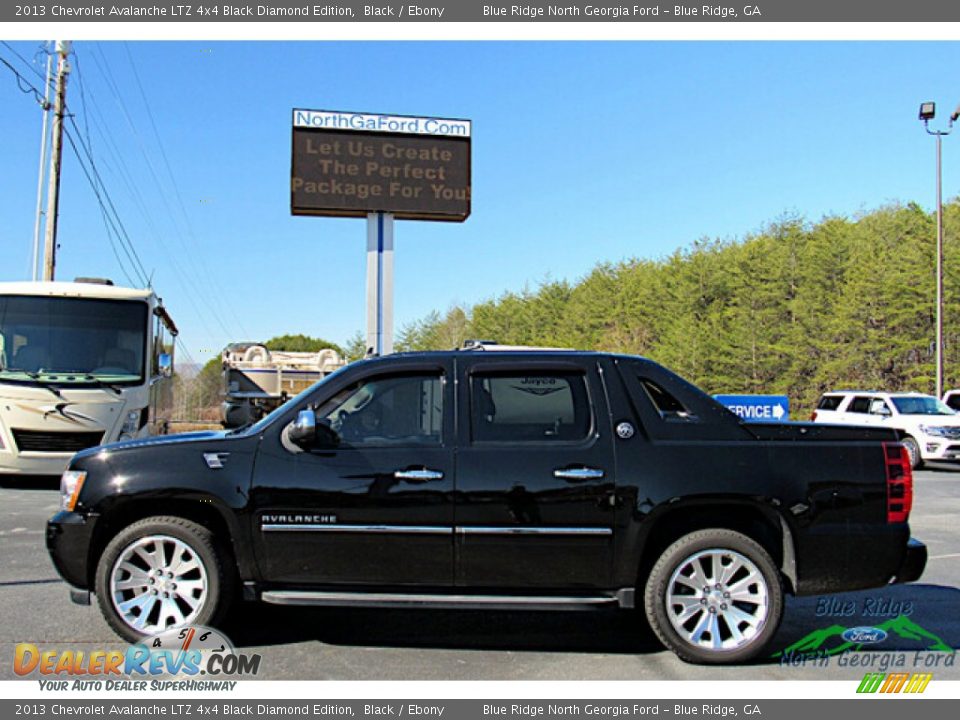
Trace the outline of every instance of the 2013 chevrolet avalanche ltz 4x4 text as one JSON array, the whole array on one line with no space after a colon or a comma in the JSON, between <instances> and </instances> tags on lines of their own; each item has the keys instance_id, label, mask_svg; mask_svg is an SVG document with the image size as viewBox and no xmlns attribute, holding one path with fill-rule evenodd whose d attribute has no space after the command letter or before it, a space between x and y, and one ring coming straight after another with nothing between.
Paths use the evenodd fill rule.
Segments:
<instances>
[{"instance_id":1,"label":"2013 chevrolet avalanche ltz 4x4 text","mask_svg":"<svg viewBox=\"0 0 960 720\"><path fill-rule=\"evenodd\" d=\"M740 662L764 652L782 619L784 592L804 594L854 590L916 580L926 564L926 548L909 537L912 472L895 430L805 424L748 425L680 377L644 358L572 351L500 350L481 345L475 350L394 355L354 363L328 377L247 429L133 441L84 451L74 457L62 481L63 509L48 522L47 543L55 564L81 602L94 590L103 613L116 632L132 641L185 623L216 624L236 596L280 604L500 608L642 607L658 637L684 660L709 663Z\"/></svg>"}]
</instances>

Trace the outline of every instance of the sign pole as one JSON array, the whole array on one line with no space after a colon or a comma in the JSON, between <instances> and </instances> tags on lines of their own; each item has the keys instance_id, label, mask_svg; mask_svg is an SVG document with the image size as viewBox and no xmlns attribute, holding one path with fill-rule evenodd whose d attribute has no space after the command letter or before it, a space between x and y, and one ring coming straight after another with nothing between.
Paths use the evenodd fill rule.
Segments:
<instances>
[{"instance_id":1,"label":"sign pole","mask_svg":"<svg viewBox=\"0 0 960 720\"><path fill-rule=\"evenodd\" d=\"M394 218L392 213L375 212L367 214L367 354L386 355L393 352L393 296Z\"/></svg>"}]
</instances>

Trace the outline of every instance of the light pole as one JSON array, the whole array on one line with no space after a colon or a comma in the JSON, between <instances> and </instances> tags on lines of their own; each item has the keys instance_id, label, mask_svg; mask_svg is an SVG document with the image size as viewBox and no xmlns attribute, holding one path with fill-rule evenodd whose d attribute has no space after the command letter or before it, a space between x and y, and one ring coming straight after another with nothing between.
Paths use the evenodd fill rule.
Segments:
<instances>
[{"instance_id":1,"label":"light pole","mask_svg":"<svg viewBox=\"0 0 960 720\"><path fill-rule=\"evenodd\" d=\"M936 397L941 399L943 392L943 231L942 208L942 138L952 132L953 125L960 116L960 105L951 116L946 130L930 130L929 121L935 117L935 102L925 102L920 105L919 117L923 122L927 133L936 137L936 191L937 199L936 212L937 232L936 255L936 366Z\"/></svg>"}]
</instances>

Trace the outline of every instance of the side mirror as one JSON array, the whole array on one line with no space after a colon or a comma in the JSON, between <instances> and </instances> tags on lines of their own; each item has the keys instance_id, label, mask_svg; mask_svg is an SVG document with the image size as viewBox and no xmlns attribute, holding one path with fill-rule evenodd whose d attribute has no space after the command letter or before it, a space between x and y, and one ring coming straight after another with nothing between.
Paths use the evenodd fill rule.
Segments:
<instances>
[{"instance_id":1,"label":"side mirror","mask_svg":"<svg viewBox=\"0 0 960 720\"><path fill-rule=\"evenodd\" d=\"M340 437L334 430L324 423L317 423L316 414L312 409L304 409L299 412L297 418L291 426L288 432L289 440L299 447L305 450L318 449L332 449L338 446L340 442Z\"/></svg>"},{"instance_id":2,"label":"side mirror","mask_svg":"<svg viewBox=\"0 0 960 720\"><path fill-rule=\"evenodd\" d=\"M870 413L878 415L884 417L888 417L892 414L890 410L882 400L878 400L873 402L870 408Z\"/></svg>"},{"instance_id":3,"label":"side mirror","mask_svg":"<svg viewBox=\"0 0 960 720\"><path fill-rule=\"evenodd\" d=\"M158 370L160 376L168 378L172 376L173 372L173 364L172 355L168 353L160 353L158 357Z\"/></svg>"},{"instance_id":4,"label":"side mirror","mask_svg":"<svg viewBox=\"0 0 960 720\"><path fill-rule=\"evenodd\" d=\"M316 417L315 412L311 409L304 409L299 412L296 419L289 429L288 434L289 440L299 447L304 449L308 449L314 446L317 438L316 427Z\"/></svg>"}]
</instances>

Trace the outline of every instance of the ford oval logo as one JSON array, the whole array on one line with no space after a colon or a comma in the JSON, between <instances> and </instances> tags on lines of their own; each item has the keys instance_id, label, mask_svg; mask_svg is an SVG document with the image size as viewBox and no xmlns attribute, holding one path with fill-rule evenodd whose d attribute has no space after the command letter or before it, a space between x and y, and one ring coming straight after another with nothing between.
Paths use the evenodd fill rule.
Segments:
<instances>
[{"instance_id":1,"label":"ford oval logo","mask_svg":"<svg viewBox=\"0 0 960 720\"><path fill-rule=\"evenodd\" d=\"M879 628L873 627L855 627L848 629L842 633L842 637L845 641L860 644L874 644L882 642L887 638L887 632Z\"/></svg>"}]
</instances>

